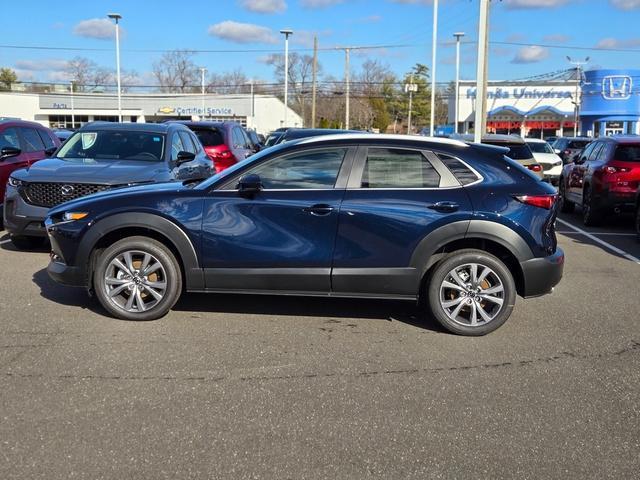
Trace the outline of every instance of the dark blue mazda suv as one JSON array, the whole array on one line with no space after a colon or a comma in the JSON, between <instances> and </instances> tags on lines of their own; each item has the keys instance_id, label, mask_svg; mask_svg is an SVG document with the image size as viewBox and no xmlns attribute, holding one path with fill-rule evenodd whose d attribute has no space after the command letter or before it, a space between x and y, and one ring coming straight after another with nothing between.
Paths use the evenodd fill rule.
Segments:
<instances>
[{"instance_id":1,"label":"dark blue mazda suv","mask_svg":"<svg viewBox=\"0 0 640 480\"><path fill-rule=\"evenodd\" d=\"M531 297L550 293L562 276L564 257L555 236L556 191L505 155L507 149L452 140L389 135L349 134L304 139L269 148L195 186L172 183L133 187L92 195L54 207L45 222L52 246L49 276L63 284L88 288L110 314L121 319L148 320L164 316L184 292L252 293L422 300L420 304L451 333L482 336L504 324L514 308L516 296Z\"/></svg>"}]
</instances>

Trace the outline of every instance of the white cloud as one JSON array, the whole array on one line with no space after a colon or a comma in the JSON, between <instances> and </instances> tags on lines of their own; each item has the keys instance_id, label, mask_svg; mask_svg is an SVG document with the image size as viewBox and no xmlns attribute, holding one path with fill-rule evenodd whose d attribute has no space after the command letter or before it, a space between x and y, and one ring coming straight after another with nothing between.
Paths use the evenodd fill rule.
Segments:
<instances>
[{"instance_id":1,"label":"white cloud","mask_svg":"<svg viewBox=\"0 0 640 480\"><path fill-rule=\"evenodd\" d=\"M107 40L115 38L115 24L107 18L95 18L93 19L84 20L76 24L73 30L74 34L82 37ZM119 28L122 34L122 27Z\"/></svg>"},{"instance_id":2,"label":"white cloud","mask_svg":"<svg viewBox=\"0 0 640 480\"><path fill-rule=\"evenodd\" d=\"M277 13L281 13L285 11L287 7L285 0L240 0L240 5L244 8L250 11L258 13L270 14Z\"/></svg>"},{"instance_id":3,"label":"white cloud","mask_svg":"<svg viewBox=\"0 0 640 480\"><path fill-rule=\"evenodd\" d=\"M623 40L609 37L601 39L596 45L596 48L612 49L631 48L640 47L640 38L623 39Z\"/></svg>"},{"instance_id":4,"label":"white cloud","mask_svg":"<svg viewBox=\"0 0 640 480\"><path fill-rule=\"evenodd\" d=\"M326 30L318 32L303 30L294 30L290 40L293 44L311 48L313 45L313 41L314 35L320 39L325 39L330 36L331 36L332 32L331 30Z\"/></svg>"},{"instance_id":5,"label":"white cloud","mask_svg":"<svg viewBox=\"0 0 640 480\"><path fill-rule=\"evenodd\" d=\"M258 25L246 23L242 23L228 20L210 26L208 30L209 35L229 41L239 43L267 43L274 44L278 42L277 37L273 31L266 27Z\"/></svg>"},{"instance_id":6,"label":"white cloud","mask_svg":"<svg viewBox=\"0 0 640 480\"><path fill-rule=\"evenodd\" d=\"M544 60L549 57L549 52L546 48L538 46L527 46L519 49L514 57L510 63L522 64L535 63Z\"/></svg>"},{"instance_id":7,"label":"white cloud","mask_svg":"<svg viewBox=\"0 0 640 480\"><path fill-rule=\"evenodd\" d=\"M63 70L67 67L68 63L66 60L58 59L45 59L41 60L19 60L15 62L15 68L25 71L36 71L59 70Z\"/></svg>"},{"instance_id":8,"label":"white cloud","mask_svg":"<svg viewBox=\"0 0 640 480\"><path fill-rule=\"evenodd\" d=\"M390 0L394 3L407 4L422 4L429 5L433 4L433 0Z\"/></svg>"},{"instance_id":9,"label":"white cloud","mask_svg":"<svg viewBox=\"0 0 640 480\"><path fill-rule=\"evenodd\" d=\"M640 9L640 0L609 0L612 5L617 8L623 10L627 10Z\"/></svg>"},{"instance_id":10,"label":"white cloud","mask_svg":"<svg viewBox=\"0 0 640 480\"><path fill-rule=\"evenodd\" d=\"M514 9L525 9L548 8L555 8L567 4L572 0L505 0L504 3L507 8Z\"/></svg>"},{"instance_id":11,"label":"white cloud","mask_svg":"<svg viewBox=\"0 0 640 480\"><path fill-rule=\"evenodd\" d=\"M548 34L543 37L543 41L553 43L555 44L560 43L564 43L568 42L571 38L567 35L563 34Z\"/></svg>"}]
</instances>

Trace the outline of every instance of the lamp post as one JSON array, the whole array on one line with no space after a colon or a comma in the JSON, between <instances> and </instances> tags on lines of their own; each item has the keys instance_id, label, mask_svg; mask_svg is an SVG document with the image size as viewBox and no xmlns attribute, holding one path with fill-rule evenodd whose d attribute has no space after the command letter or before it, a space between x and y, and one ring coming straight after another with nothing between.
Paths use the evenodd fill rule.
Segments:
<instances>
[{"instance_id":1,"label":"lamp post","mask_svg":"<svg viewBox=\"0 0 640 480\"><path fill-rule=\"evenodd\" d=\"M76 128L75 127L75 118L74 97L74 82L72 79L70 82L70 91L71 115L72 119L71 117L72 123L71 121L72 129Z\"/></svg>"},{"instance_id":2,"label":"lamp post","mask_svg":"<svg viewBox=\"0 0 640 480\"><path fill-rule=\"evenodd\" d=\"M205 116L205 73L207 69L204 67L200 67L199 69L201 73L201 87L202 99L201 97L202 103L202 113L201 118L202 120Z\"/></svg>"},{"instance_id":3,"label":"lamp post","mask_svg":"<svg viewBox=\"0 0 640 480\"><path fill-rule=\"evenodd\" d=\"M286 127L288 122L287 123L288 107L288 65L289 61L288 54L288 37L294 33L291 29L283 29L279 32L285 36L285 37L284 72L284 122L283 126Z\"/></svg>"},{"instance_id":4,"label":"lamp post","mask_svg":"<svg viewBox=\"0 0 640 480\"><path fill-rule=\"evenodd\" d=\"M431 84L430 129L430 136L434 136L435 110L435 99L436 77L436 62L437 40L438 7L438 0L434 0L433 9L433 22L432 45L432 80Z\"/></svg>"},{"instance_id":5,"label":"lamp post","mask_svg":"<svg viewBox=\"0 0 640 480\"><path fill-rule=\"evenodd\" d=\"M122 122L122 115L121 92L121 84L120 61L120 56L119 33L119 20L123 18L120 14L116 13L109 13L107 16L115 21L116 45L116 64L117 86L118 110L118 114L119 122Z\"/></svg>"},{"instance_id":6,"label":"lamp post","mask_svg":"<svg viewBox=\"0 0 640 480\"><path fill-rule=\"evenodd\" d=\"M580 101L579 97L580 95L580 90L581 70L582 66L587 64L590 58L591 57L586 57L584 61L579 61L573 60L568 55L566 58L571 64L576 66L576 86L574 102L574 137L577 136L579 119Z\"/></svg>"},{"instance_id":7,"label":"lamp post","mask_svg":"<svg viewBox=\"0 0 640 480\"><path fill-rule=\"evenodd\" d=\"M466 34L463 32L457 32L453 34L456 40L456 66L455 97L455 112L454 116L455 120L454 131L456 134L459 133L459 84L460 76L459 72L460 68L460 39Z\"/></svg>"}]
</instances>

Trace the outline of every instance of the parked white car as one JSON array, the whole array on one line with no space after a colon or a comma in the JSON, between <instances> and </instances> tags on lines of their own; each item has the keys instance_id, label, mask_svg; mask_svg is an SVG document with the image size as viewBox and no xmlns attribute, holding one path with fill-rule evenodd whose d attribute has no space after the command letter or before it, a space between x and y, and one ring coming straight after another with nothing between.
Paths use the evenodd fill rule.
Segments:
<instances>
[{"instance_id":1,"label":"parked white car","mask_svg":"<svg viewBox=\"0 0 640 480\"><path fill-rule=\"evenodd\" d=\"M543 168L544 179L557 186L562 170L563 164L561 158L557 155L549 144L545 141L540 139L526 138L525 141L532 151L534 158Z\"/></svg>"}]
</instances>

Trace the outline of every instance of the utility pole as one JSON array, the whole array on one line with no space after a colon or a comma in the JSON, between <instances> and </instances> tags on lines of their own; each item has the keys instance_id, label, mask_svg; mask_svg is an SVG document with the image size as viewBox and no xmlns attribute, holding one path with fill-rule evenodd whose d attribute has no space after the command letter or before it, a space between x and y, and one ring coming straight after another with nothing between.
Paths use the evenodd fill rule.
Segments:
<instances>
[{"instance_id":1,"label":"utility pole","mask_svg":"<svg viewBox=\"0 0 640 480\"><path fill-rule=\"evenodd\" d=\"M279 32L285 36L285 54L284 63L285 61L284 70L284 117L283 126L286 127L288 122L287 120L288 112L288 65L289 61L288 52L288 37L294 33L291 29L284 29Z\"/></svg>"},{"instance_id":2,"label":"utility pole","mask_svg":"<svg viewBox=\"0 0 640 480\"><path fill-rule=\"evenodd\" d=\"M489 0L480 0L479 24L478 43L478 56L476 80L476 98L474 128L474 143L481 143L482 137L486 131L486 106L487 84L487 78L488 64L487 66L488 42Z\"/></svg>"},{"instance_id":3,"label":"utility pole","mask_svg":"<svg viewBox=\"0 0 640 480\"><path fill-rule=\"evenodd\" d=\"M201 77L201 81L202 99L201 97L202 103L202 114L200 117L202 120L205 116L205 74L206 68L204 67L200 67Z\"/></svg>"},{"instance_id":4,"label":"utility pole","mask_svg":"<svg viewBox=\"0 0 640 480\"><path fill-rule=\"evenodd\" d=\"M574 138L578 133L579 114L580 104L580 83L582 75L581 70L583 65L587 64L590 58L591 57L586 57L584 61L576 61L572 60L568 55L567 60L576 67L576 86L574 102Z\"/></svg>"},{"instance_id":5,"label":"utility pole","mask_svg":"<svg viewBox=\"0 0 640 480\"><path fill-rule=\"evenodd\" d=\"M313 59L312 70L312 101L311 124L311 128L315 128L316 124L316 98L317 90L316 92L317 84L317 66L318 46L317 37L318 36L314 35Z\"/></svg>"},{"instance_id":6,"label":"utility pole","mask_svg":"<svg viewBox=\"0 0 640 480\"><path fill-rule=\"evenodd\" d=\"M453 34L456 40L456 66L455 97L454 131L456 134L459 133L459 97L460 65L460 39L466 34L463 32L457 32Z\"/></svg>"},{"instance_id":7,"label":"utility pole","mask_svg":"<svg viewBox=\"0 0 640 480\"><path fill-rule=\"evenodd\" d=\"M435 118L435 104L436 82L436 62L437 40L438 7L438 0L434 0L433 9L433 21L432 44L432 73L431 71L432 79L431 85L430 128L430 136L434 136Z\"/></svg>"},{"instance_id":8,"label":"utility pole","mask_svg":"<svg viewBox=\"0 0 640 480\"><path fill-rule=\"evenodd\" d=\"M350 49L348 46L345 50L345 81L346 85L345 98L345 130L349 130L350 105Z\"/></svg>"},{"instance_id":9,"label":"utility pole","mask_svg":"<svg viewBox=\"0 0 640 480\"><path fill-rule=\"evenodd\" d=\"M75 127L75 118L74 99L74 80L70 81L71 107L71 119L72 129L76 128Z\"/></svg>"}]
</instances>

